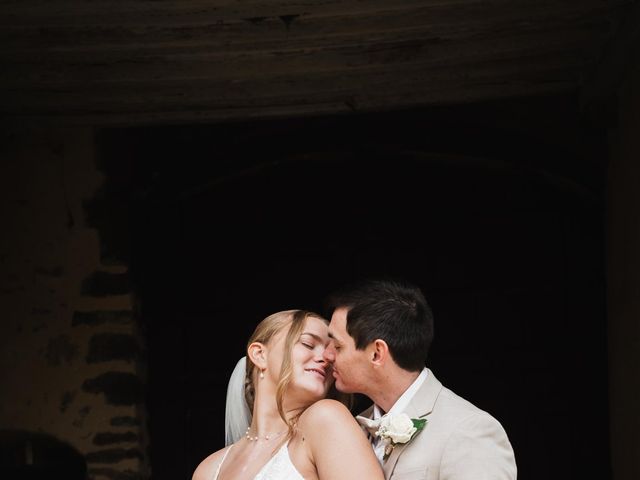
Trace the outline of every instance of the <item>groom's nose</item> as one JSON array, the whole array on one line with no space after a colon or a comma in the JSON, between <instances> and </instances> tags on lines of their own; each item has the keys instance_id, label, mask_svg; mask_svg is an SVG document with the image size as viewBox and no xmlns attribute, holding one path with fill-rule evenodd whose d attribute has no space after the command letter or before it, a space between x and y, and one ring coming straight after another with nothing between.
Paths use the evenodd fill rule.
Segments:
<instances>
[{"instance_id":1,"label":"groom's nose","mask_svg":"<svg viewBox=\"0 0 640 480\"><path fill-rule=\"evenodd\" d=\"M333 344L333 342L330 342L328 346L325 349L323 353L323 357L326 362L331 364L334 362L335 358L335 350Z\"/></svg>"}]
</instances>

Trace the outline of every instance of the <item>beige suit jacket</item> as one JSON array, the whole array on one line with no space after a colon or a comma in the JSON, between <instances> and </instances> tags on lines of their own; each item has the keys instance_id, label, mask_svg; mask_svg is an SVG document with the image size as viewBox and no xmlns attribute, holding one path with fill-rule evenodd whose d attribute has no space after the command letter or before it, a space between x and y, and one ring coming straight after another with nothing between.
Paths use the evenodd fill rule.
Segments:
<instances>
[{"instance_id":1,"label":"beige suit jacket","mask_svg":"<svg viewBox=\"0 0 640 480\"><path fill-rule=\"evenodd\" d=\"M515 480L517 476L517 469L513 450L505 431L499 422L489 414L470 403L443 386L429 369L428 376L405 410L411 418L426 418L427 422L424 428L406 444L398 444L383 464L386 480ZM371 418L373 410L373 405L360 415Z\"/></svg>"}]
</instances>

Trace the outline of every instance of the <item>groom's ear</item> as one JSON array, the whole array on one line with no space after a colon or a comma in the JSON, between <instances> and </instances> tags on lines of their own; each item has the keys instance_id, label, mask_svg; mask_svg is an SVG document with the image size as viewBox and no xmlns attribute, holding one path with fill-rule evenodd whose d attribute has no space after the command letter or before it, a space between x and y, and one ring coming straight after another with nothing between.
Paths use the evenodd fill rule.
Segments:
<instances>
[{"instance_id":1,"label":"groom's ear","mask_svg":"<svg viewBox=\"0 0 640 480\"><path fill-rule=\"evenodd\" d=\"M248 346L247 353L250 360L257 367L261 370L265 370L267 366L266 351L265 345L259 342L253 342Z\"/></svg>"},{"instance_id":2,"label":"groom's ear","mask_svg":"<svg viewBox=\"0 0 640 480\"><path fill-rule=\"evenodd\" d=\"M389 349L387 344L384 340L380 339L376 339L371 343L370 356L371 362L378 366L382 366L386 362L389 357Z\"/></svg>"}]
</instances>

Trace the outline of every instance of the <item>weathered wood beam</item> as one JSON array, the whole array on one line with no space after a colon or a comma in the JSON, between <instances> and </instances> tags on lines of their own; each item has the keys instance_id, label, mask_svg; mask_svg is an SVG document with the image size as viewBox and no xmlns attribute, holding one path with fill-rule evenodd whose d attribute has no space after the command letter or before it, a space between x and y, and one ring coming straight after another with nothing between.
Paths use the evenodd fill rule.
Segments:
<instances>
[{"instance_id":1,"label":"weathered wood beam","mask_svg":"<svg viewBox=\"0 0 640 480\"><path fill-rule=\"evenodd\" d=\"M293 44L305 45L340 43L349 38L359 36L372 42L380 32L429 32L433 37L462 38L478 36L514 34L566 28L570 29L585 25L606 27L611 8L602 2L595 5L574 4L543 6L536 4L521 6L488 5L482 8L445 5L395 8L381 11L357 12L339 12L334 15L322 15L307 13L289 17L274 16L253 18L207 19L202 16L194 18L151 20L147 18L138 18L134 24L99 17L95 22L69 15L65 23L57 25L47 19L22 25L19 21L5 23L0 30L0 54L25 53L30 50L51 52L72 50L135 49L157 46L164 48L194 48L223 49L227 51L267 50Z\"/></svg>"},{"instance_id":2,"label":"weathered wood beam","mask_svg":"<svg viewBox=\"0 0 640 480\"><path fill-rule=\"evenodd\" d=\"M112 50L88 53L72 52L29 55L14 58L12 69L0 72L0 83L7 90L26 87L55 89L81 87L89 82L97 87L110 83L129 82L133 84L148 82L153 86L169 82L188 82L192 80L242 80L254 77L260 78L275 74L283 75L302 73L313 75L319 72L334 72L338 75L345 71L378 66L399 67L406 64L421 64L425 70L474 62L527 58L546 55L552 57L569 53L575 56L571 64L588 62L590 53L602 39L600 32L584 29L540 32L515 36L446 40L429 36L380 34L376 43L351 41L335 44L286 48L269 52L247 52L235 55L224 52L164 52L129 54Z\"/></svg>"},{"instance_id":3,"label":"weathered wood beam","mask_svg":"<svg viewBox=\"0 0 640 480\"><path fill-rule=\"evenodd\" d=\"M384 67L374 75L369 71L352 72L340 78L332 74L312 76L301 74L297 77L271 78L267 83L251 79L238 83L223 82L192 84L188 90L182 85L165 86L149 91L144 82L135 89L130 85L125 88L106 88L99 92L86 91L60 92L61 97L51 96L51 92L25 92L29 95L16 95L8 106L13 117L34 118L46 116L74 121L91 119L99 124L114 121L121 123L162 118L172 122L188 118L191 111L194 120L213 121L320 113L379 110L447 103L459 103L484 99L570 90L575 85L580 65L573 72L567 68L567 58L558 59L553 66L545 57L539 64L529 58L520 62L507 61L476 65L463 71L456 66L431 72L422 68L408 69L396 72Z\"/></svg>"},{"instance_id":4,"label":"weathered wood beam","mask_svg":"<svg viewBox=\"0 0 640 480\"><path fill-rule=\"evenodd\" d=\"M575 89L585 68L591 65L595 53L611 33L611 20L628 0L410 0L399 2L384 0L269 1L135 0L123 3L112 0L95 2L27 0L6 2L0 20L0 115L27 118L70 118L153 119L165 113L178 119L193 111L194 117L214 120L271 115L366 109L399 108L411 105L413 96L416 105L468 101Z\"/></svg>"},{"instance_id":5,"label":"weathered wood beam","mask_svg":"<svg viewBox=\"0 0 640 480\"><path fill-rule=\"evenodd\" d=\"M302 103L295 103L289 98L286 104L252 105L237 105L215 108L200 105L196 110L188 105L179 107L174 110L145 111L135 108L128 108L113 112L95 111L72 112L68 110L52 112L41 112L33 114L16 114L9 117L0 118L0 126L4 122L14 126L58 126L129 127L133 126L210 123L223 123L239 121L314 116L328 114L351 114L355 112L372 112L424 107L438 105L456 104L494 99L551 94L568 90L568 82L550 82L543 84L534 84L524 88L519 85L478 87L473 90L460 90L456 88L438 91L437 93L396 95L390 98L386 95L371 99L343 97L320 101L314 101L307 99Z\"/></svg>"},{"instance_id":6,"label":"weathered wood beam","mask_svg":"<svg viewBox=\"0 0 640 480\"><path fill-rule=\"evenodd\" d=\"M187 24L200 24L215 20L254 20L284 15L347 16L400 12L422 8L436 12L442 9L473 13L496 11L524 11L535 9L552 12L558 9L590 9L601 7L604 2L607 9L630 2L629 0L536 0L404 0L398 3L387 0L307 0L298 1L282 0L277 1L197 0L164 1L132 0L125 2L120 0L100 1L56 0L31 0L11 1L3 0L2 5L3 14L0 18L0 25L96 25Z\"/></svg>"}]
</instances>

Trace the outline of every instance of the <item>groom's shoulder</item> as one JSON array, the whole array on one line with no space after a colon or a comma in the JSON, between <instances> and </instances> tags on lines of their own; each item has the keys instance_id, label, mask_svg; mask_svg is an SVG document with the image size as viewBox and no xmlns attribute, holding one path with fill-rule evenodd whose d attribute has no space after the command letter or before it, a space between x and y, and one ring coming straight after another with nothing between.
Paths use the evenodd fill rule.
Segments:
<instances>
[{"instance_id":1,"label":"groom's shoulder","mask_svg":"<svg viewBox=\"0 0 640 480\"><path fill-rule=\"evenodd\" d=\"M444 385L438 398L438 402L461 411L461 412L474 413L479 413L484 411L470 401L464 398L445 386Z\"/></svg>"},{"instance_id":2,"label":"groom's shoulder","mask_svg":"<svg viewBox=\"0 0 640 480\"><path fill-rule=\"evenodd\" d=\"M500 422L492 415L478 406L454 392L448 388L443 386L435 406L433 413L433 417L443 417L453 426L463 427L463 425L470 427L483 425L496 427L501 428Z\"/></svg>"},{"instance_id":3,"label":"groom's shoulder","mask_svg":"<svg viewBox=\"0 0 640 480\"><path fill-rule=\"evenodd\" d=\"M441 382L433 373L431 370L427 370L429 375L420 390L424 394L415 396L428 402L434 402L433 406L434 410L443 409L451 410L457 412L461 415L476 414L485 414L487 413L470 401L456 393L446 386L445 382ZM431 399L435 397L435 401Z\"/></svg>"}]
</instances>

